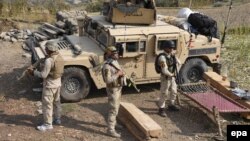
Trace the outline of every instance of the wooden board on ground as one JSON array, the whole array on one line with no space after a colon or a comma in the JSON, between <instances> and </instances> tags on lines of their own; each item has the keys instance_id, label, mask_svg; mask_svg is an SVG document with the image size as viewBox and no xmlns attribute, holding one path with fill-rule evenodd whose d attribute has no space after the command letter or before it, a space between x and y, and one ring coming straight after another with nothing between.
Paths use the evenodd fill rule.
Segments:
<instances>
[{"instance_id":1,"label":"wooden board on ground","mask_svg":"<svg viewBox=\"0 0 250 141\"><path fill-rule=\"evenodd\" d=\"M239 103L250 109L250 102L245 100L243 100L239 97L236 95L232 93L230 86L230 81L228 79L224 80L222 80L222 76L218 74L215 72L205 72L203 77L204 77L206 81L209 81L212 86L222 93ZM241 116L247 119L250 119L250 113L241 113Z\"/></svg>"},{"instance_id":2,"label":"wooden board on ground","mask_svg":"<svg viewBox=\"0 0 250 141\"><path fill-rule=\"evenodd\" d=\"M130 103L121 102L119 111L118 116L118 118L128 129L138 140L149 140L152 138L159 138L162 134L162 128L151 118L146 114L136 107L134 104Z\"/></svg>"}]
</instances>

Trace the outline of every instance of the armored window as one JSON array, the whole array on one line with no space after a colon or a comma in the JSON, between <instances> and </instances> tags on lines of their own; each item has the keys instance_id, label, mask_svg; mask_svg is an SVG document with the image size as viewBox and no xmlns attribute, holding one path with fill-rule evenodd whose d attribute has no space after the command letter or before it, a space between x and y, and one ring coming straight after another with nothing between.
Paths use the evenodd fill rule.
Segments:
<instances>
[{"instance_id":1,"label":"armored window","mask_svg":"<svg viewBox=\"0 0 250 141\"><path fill-rule=\"evenodd\" d=\"M90 36L95 37L96 33L97 23L90 21L89 21L87 25L87 29L86 32L89 33Z\"/></svg>"},{"instance_id":2,"label":"armored window","mask_svg":"<svg viewBox=\"0 0 250 141\"><path fill-rule=\"evenodd\" d=\"M105 33L107 32L101 31L97 34L97 39L102 45L107 46L108 42L108 35Z\"/></svg>"},{"instance_id":3,"label":"armored window","mask_svg":"<svg viewBox=\"0 0 250 141\"><path fill-rule=\"evenodd\" d=\"M126 45L126 52L138 52L138 42L127 42Z\"/></svg>"}]
</instances>

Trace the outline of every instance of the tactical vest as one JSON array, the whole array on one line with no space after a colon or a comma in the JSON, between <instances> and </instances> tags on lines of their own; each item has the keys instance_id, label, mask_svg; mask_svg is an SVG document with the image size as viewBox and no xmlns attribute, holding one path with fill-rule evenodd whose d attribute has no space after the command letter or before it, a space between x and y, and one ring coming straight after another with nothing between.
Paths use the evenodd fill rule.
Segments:
<instances>
[{"instance_id":1,"label":"tactical vest","mask_svg":"<svg viewBox=\"0 0 250 141\"><path fill-rule=\"evenodd\" d=\"M123 80L123 78L122 77L118 77L120 78L116 78L118 79L114 82L110 84L107 84L107 87L112 87L110 88L115 87L119 87L124 85ZM109 59L111 60L108 60L104 63L110 66L116 70L116 71L120 70L112 64L112 61L114 60ZM104 77L105 73L103 68L102 70L102 74L104 82L106 83L105 78L104 79L105 75Z\"/></svg>"},{"instance_id":2,"label":"tactical vest","mask_svg":"<svg viewBox=\"0 0 250 141\"><path fill-rule=\"evenodd\" d=\"M49 76L53 78L54 79L56 79L62 77L64 69L64 61L61 55L59 54L55 54L57 55L52 55L51 58L52 58L54 62L54 66L55 67L51 68L51 70L49 74Z\"/></svg>"},{"instance_id":3,"label":"tactical vest","mask_svg":"<svg viewBox=\"0 0 250 141\"><path fill-rule=\"evenodd\" d=\"M166 63L168 67L168 71L172 73L174 73L175 69L174 71L175 59L174 57L176 56L171 55L169 59L167 56L168 55L165 55L166 61Z\"/></svg>"}]
</instances>

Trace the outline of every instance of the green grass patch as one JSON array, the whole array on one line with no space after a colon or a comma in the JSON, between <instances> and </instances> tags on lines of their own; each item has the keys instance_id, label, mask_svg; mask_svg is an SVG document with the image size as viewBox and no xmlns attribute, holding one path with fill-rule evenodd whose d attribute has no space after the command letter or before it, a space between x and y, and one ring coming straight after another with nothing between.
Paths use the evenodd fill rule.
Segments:
<instances>
[{"instance_id":1,"label":"green grass patch","mask_svg":"<svg viewBox=\"0 0 250 141\"><path fill-rule=\"evenodd\" d=\"M100 12L102 8L103 4L103 0L97 0L97 1L90 3L87 4L85 8L87 12Z\"/></svg>"},{"instance_id":2,"label":"green grass patch","mask_svg":"<svg viewBox=\"0 0 250 141\"><path fill-rule=\"evenodd\" d=\"M249 35L250 33L250 26L239 26L241 27L232 28L228 30L229 35L230 34L241 35Z\"/></svg>"},{"instance_id":3,"label":"green grass patch","mask_svg":"<svg viewBox=\"0 0 250 141\"><path fill-rule=\"evenodd\" d=\"M233 80L239 83L242 88L250 89L250 42L250 34L246 35L238 35L232 34L234 35L228 35L225 44L226 50L224 51L222 51L222 62L223 68L227 68L228 72L228 76Z\"/></svg>"}]
</instances>

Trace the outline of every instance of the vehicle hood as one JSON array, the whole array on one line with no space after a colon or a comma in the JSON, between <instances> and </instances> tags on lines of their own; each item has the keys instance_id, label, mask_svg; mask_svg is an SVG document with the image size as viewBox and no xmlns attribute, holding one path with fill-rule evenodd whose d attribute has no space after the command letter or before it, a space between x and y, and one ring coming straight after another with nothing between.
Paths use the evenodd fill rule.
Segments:
<instances>
[{"instance_id":1,"label":"vehicle hood","mask_svg":"<svg viewBox=\"0 0 250 141\"><path fill-rule=\"evenodd\" d=\"M98 44L88 37L87 36L83 36L79 37L79 36L72 35L70 36L66 36L62 39L54 39L53 41L57 42L59 51L63 58L68 59L82 59L82 57L97 56L103 56L104 51ZM40 43L40 48L35 48L36 53L40 59L45 57L45 45L47 41L44 41ZM78 54L76 52L77 49L79 51L80 48L81 52L82 53Z\"/></svg>"},{"instance_id":2,"label":"vehicle hood","mask_svg":"<svg viewBox=\"0 0 250 141\"><path fill-rule=\"evenodd\" d=\"M58 43L59 47L59 50L62 55L68 56L69 54L70 53L75 56L83 56L95 55L100 56L98 55L103 55L103 50L98 44L88 37L86 36L80 36L82 37L71 35L73 36L65 36L64 39L68 44L69 42L69 48L65 50L62 46L60 50L60 43ZM78 55L77 52L77 51L81 50L81 54Z\"/></svg>"}]
</instances>

